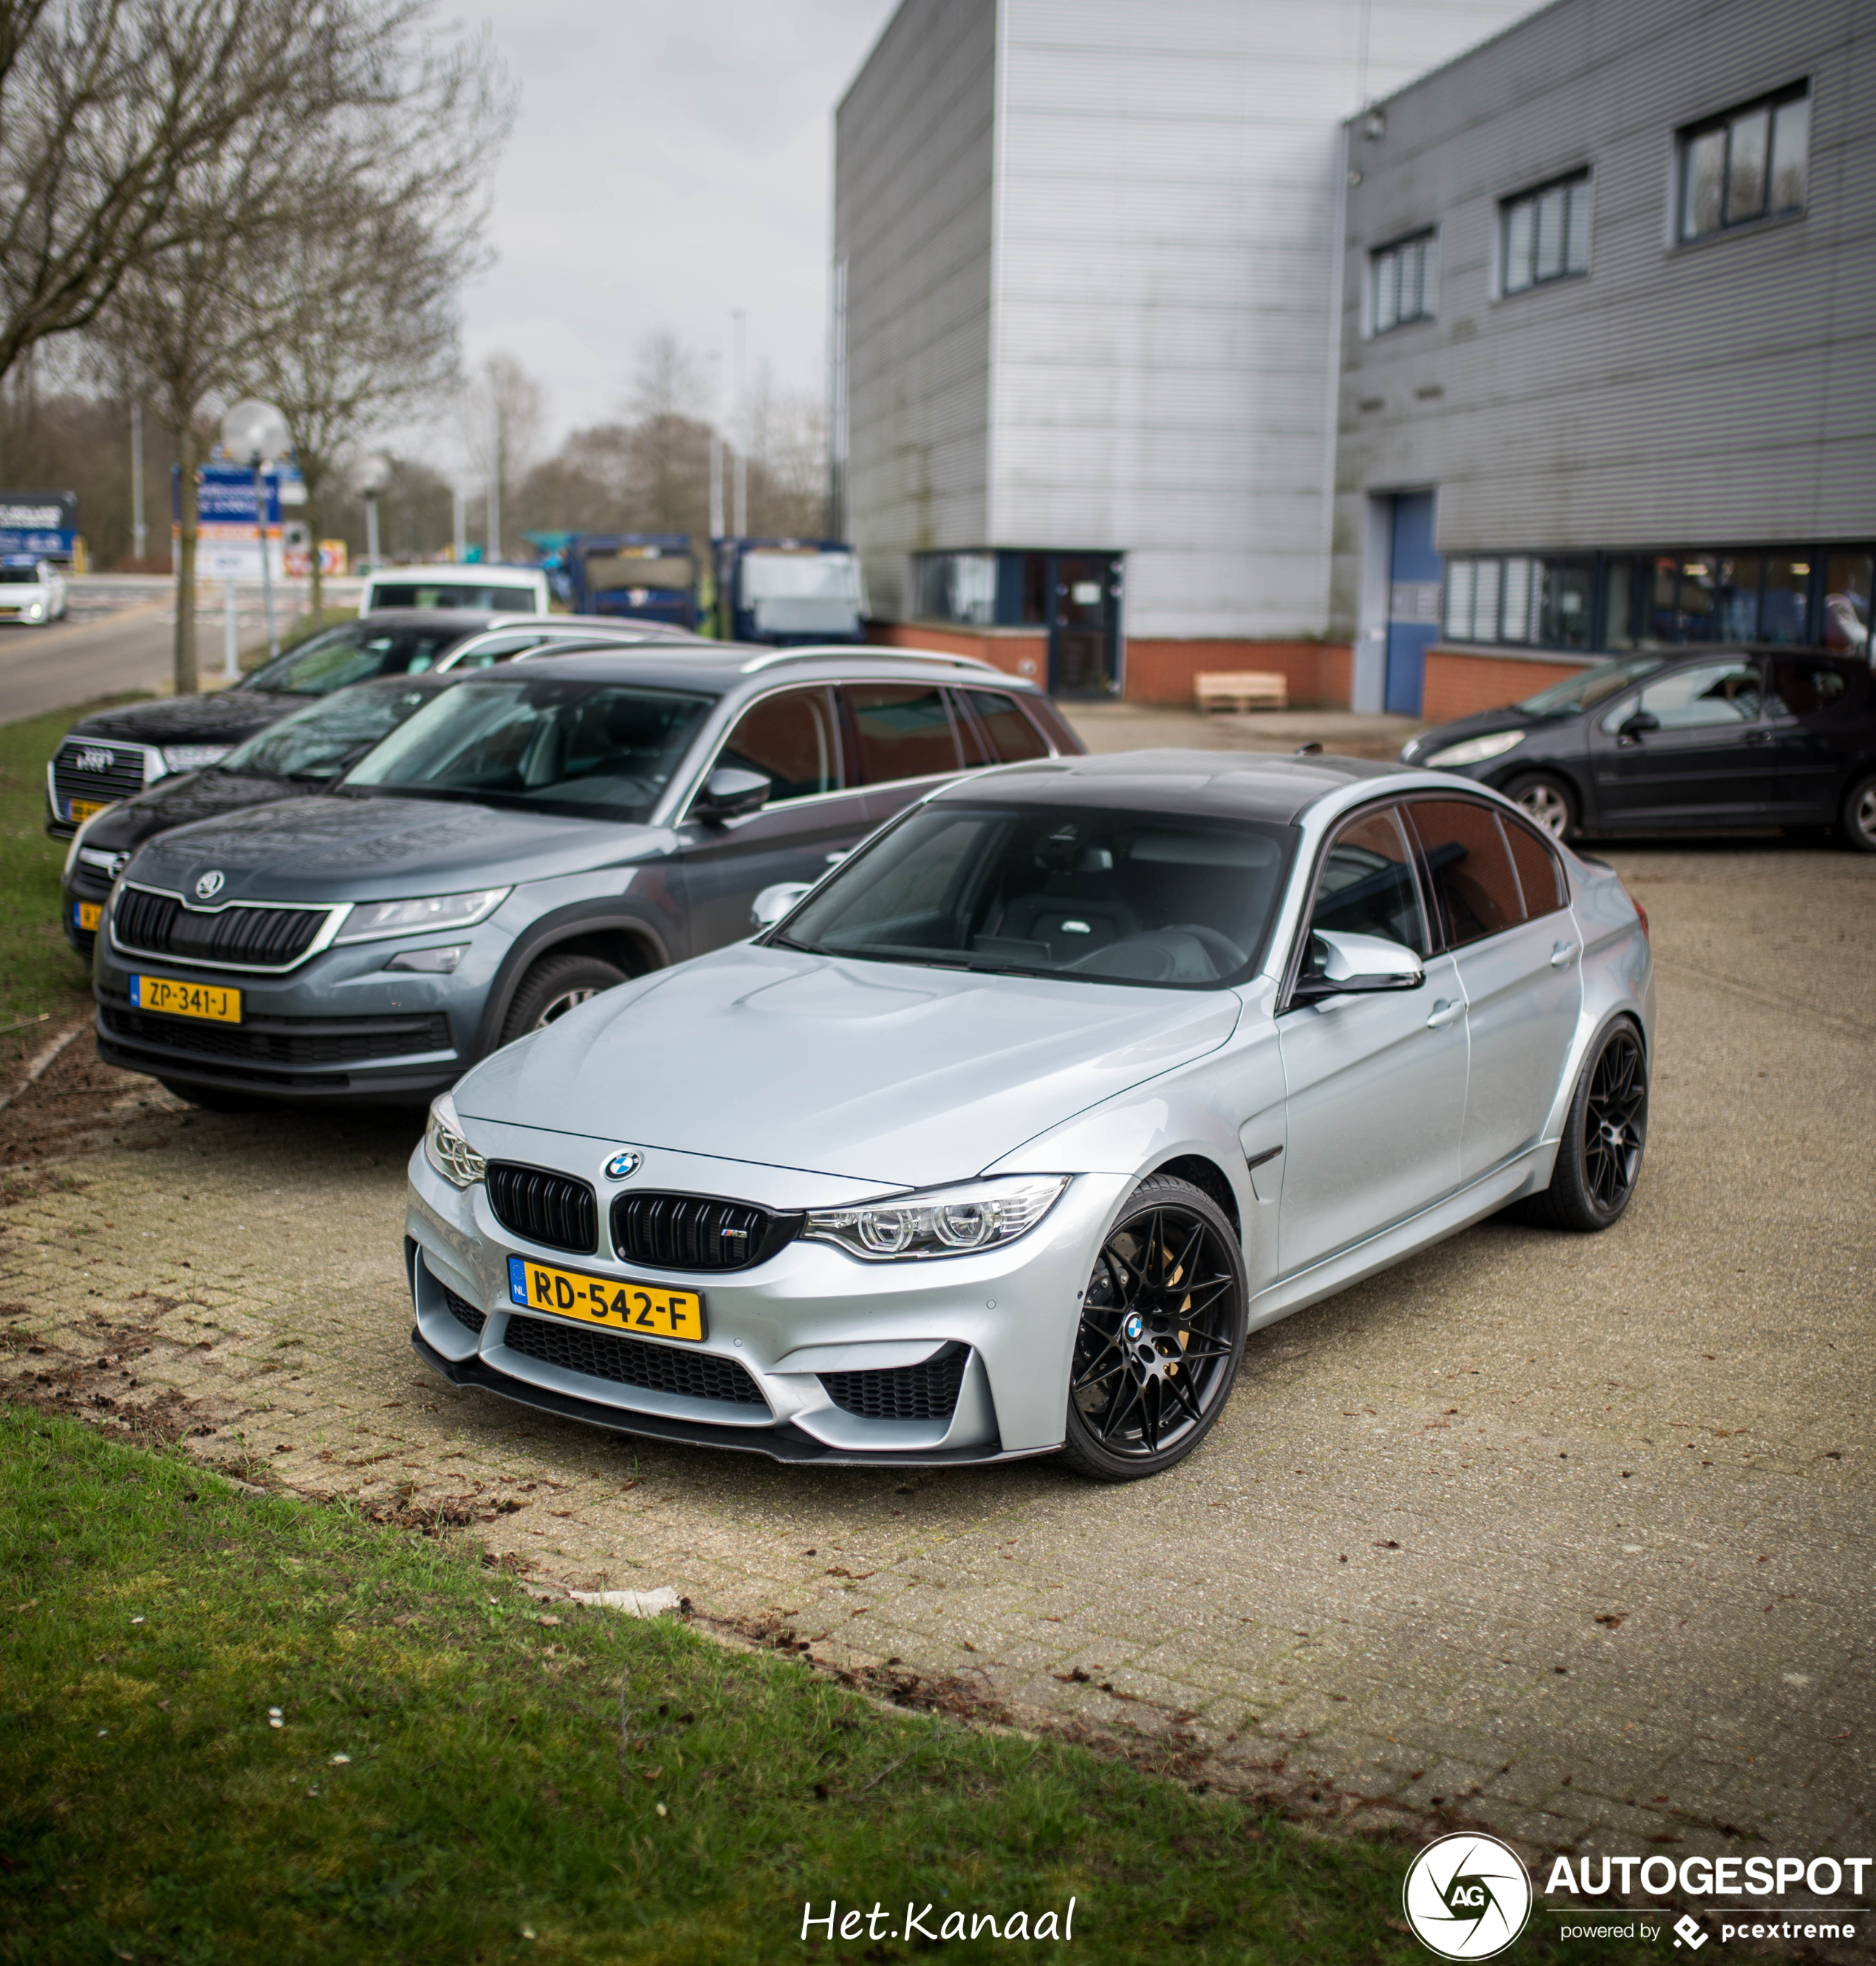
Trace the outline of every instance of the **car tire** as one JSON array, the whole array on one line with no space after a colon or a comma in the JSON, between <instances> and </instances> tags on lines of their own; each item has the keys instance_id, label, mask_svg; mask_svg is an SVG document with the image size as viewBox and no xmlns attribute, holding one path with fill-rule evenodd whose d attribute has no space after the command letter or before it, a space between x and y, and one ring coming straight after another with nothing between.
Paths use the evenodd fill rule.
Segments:
<instances>
[{"instance_id":1,"label":"car tire","mask_svg":"<svg viewBox=\"0 0 1876 1966\"><path fill-rule=\"evenodd\" d=\"M222 1114L250 1114L261 1110L266 1102L249 1094L228 1089L159 1078L158 1083L173 1096L201 1109Z\"/></svg>"},{"instance_id":2,"label":"car tire","mask_svg":"<svg viewBox=\"0 0 1876 1966\"><path fill-rule=\"evenodd\" d=\"M1570 1103L1550 1186L1522 1205L1522 1218L1536 1226L1578 1233L1600 1233L1620 1220L1633 1197L1645 1152L1648 1105L1647 1061L1640 1031L1629 1018L1617 1019L1602 1033L1582 1067Z\"/></svg>"},{"instance_id":3,"label":"car tire","mask_svg":"<svg viewBox=\"0 0 1876 1966\"><path fill-rule=\"evenodd\" d=\"M553 1023L581 1004L627 980L624 972L601 959L577 954L547 956L536 962L526 973L510 1004L503 1023L500 1042L504 1045Z\"/></svg>"},{"instance_id":4,"label":"car tire","mask_svg":"<svg viewBox=\"0 0 1876 1966\"><path fill-rule=\"evenodd\" d=\"M1104 1236L1085 1291L1072 1358L1062 1463L1082 1477L1113 1483L1162 1473L1194 1452L1208 1433L1229 1397L1243 1358L1249 1294L1247 1275L1236 1232L1216 1201L1194 1184L1171 1176L1151 1175L1139 1184Z\"/></svg>"},{"instance_id":5,"label":"car tire","mask_svg":"<svg viewBox=\"0 0 1876 1966\"><path fill-rule=\"evenodd\" d=\"M1845 844L1853 851L1876 853L1876 774L1868 774L1850 787L1840 809L1839 828Z\"/></svg>"},{"instance_id":6,"label":"car tire","mask_svg":"<svg viewBox=\"0 0 1876 1966\"><path fill-rule=\"evenodd\" d=\"M1520 807L1537 827L1554 840L1567 842L1576 837L1580 824L1577 797L1570 786L1562 779L1548 773L1528 772L1513 778L1503 788L1504 795Z\"/></svg>"}]
</instances>

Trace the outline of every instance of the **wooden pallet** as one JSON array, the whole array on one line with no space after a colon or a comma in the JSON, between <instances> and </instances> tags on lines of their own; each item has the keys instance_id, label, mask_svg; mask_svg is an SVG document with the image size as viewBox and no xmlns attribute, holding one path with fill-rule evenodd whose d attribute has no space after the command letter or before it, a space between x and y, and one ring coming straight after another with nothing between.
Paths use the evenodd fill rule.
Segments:
<instances>
[{"instance_id":1,"label":"wooden pallet","mask_svg":"<svg viewBox=\"0 0 1876 1966\"><path fill-rule=\"evenodd\" d=\"M1288 678L1280 672L1200 672L1194 678L1195 706L1202 713L1223 711L1246 711L1288 707Z\"/></svg>"}]
</instances>

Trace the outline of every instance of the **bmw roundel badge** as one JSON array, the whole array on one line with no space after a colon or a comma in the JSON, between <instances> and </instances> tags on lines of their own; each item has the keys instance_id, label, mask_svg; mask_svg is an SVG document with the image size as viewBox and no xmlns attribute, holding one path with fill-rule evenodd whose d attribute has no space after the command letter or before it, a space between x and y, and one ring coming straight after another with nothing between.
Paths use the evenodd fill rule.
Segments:
<instances>
[{"instance_id":1,"label":"bmw roundel badge","mask_svg":"<svg viewBox=\"0 0 1876 1966\"><path fill-rule=\"evenodd\" d=\"M606 1162L604 1171L608 1178L614 1181L621 1181L630 1176L642 1165L643 1155L635 1150L622 1149Z\"/></svg>"},{"instance_id":2,"label":"bmw roundel badge","mask_svg":"<svg viewBox=\"0 0 1876 1966\"><path fill-rule=\"evenodd\" d=\"M220 892L225 884L225 876L221 869L211 869L199 877L195 885L195 891L198 899L209 900Z\"/></svg>"}]
</instances>

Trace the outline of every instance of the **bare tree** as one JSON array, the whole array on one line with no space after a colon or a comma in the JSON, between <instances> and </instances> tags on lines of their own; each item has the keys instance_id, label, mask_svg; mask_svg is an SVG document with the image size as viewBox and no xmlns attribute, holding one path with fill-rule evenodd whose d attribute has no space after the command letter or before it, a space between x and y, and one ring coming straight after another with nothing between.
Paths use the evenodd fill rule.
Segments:
<instances>
[{"instance_id":1,"label":"bare tree","mask_svg":"<svg viewBox=\"0 0 1876 1966\"><path fill-rule=\"evenodd\" d=\"M757 536L811 537L820 533L826 519L826 424L824 399L812 389L791 390L778 388L766 359L759 366L749 394L746 417L749 449L751 525Z\"/></svg>"},{"instance_id":2,"label":"bare tree","mask_svg":"<svg viewBox=\"0 0 1876 1966\"><path fill-rule=\"evenodd\" d=\"M0 0L0 376L40 340L94 322L131 268L179 244L201 214L185 188L190 175L211 165L251 118L266 116L310 63L330 60L335 24L327 14L288 0Z\"/></svg>"}]
</instances>

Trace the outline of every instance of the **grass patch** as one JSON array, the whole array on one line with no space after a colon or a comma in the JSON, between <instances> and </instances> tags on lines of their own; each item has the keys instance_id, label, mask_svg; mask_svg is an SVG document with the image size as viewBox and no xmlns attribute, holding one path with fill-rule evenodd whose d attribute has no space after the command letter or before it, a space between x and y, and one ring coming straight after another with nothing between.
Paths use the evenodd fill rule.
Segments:
<instances>
[{"instance_id":1,"label":"grass patch","mask_svg":"<svg viewBox=\"0 0 1876 1966\"><path fill-rule=\"evenodd\" d=\"M443 1960L693 1962L912 1958L928 1948L888 1936L801 1943L802 1908L930 1906L934 1932L949 1913L1075 1912L1072 1944L951 1942L944 1958L1134 1961L1417 1961L1425 1955L1397 1924L1405 1852L1392 1845L1323 1838L1075 1749L879 1710L794 1661L728 1652L669 1617L649 1623L564 1604L557 1624L467 1543L366 1526L347 1511L240 1491L174 1454L120 1445L73 1422L0 1407L0 1959L18 1962ZM1529 1936L1518 1956L1555 1957L1554 1941Z\"/></svg>"},{"instance_id":2,"label":"grass patch","mask_svg":"<svg viewBox=\"0 0 1876 1966\"><path fill-rule=\"evenodd\" d=\"M91 1007L89 968L65 942L60 926L60 876L67 846L44 834L46 764L70 725L82 715L147 695L140 693L104 699L0 727L0 1025L47 1012L56 1017L80 1014Z\"/></svg>"}]
</instances>

